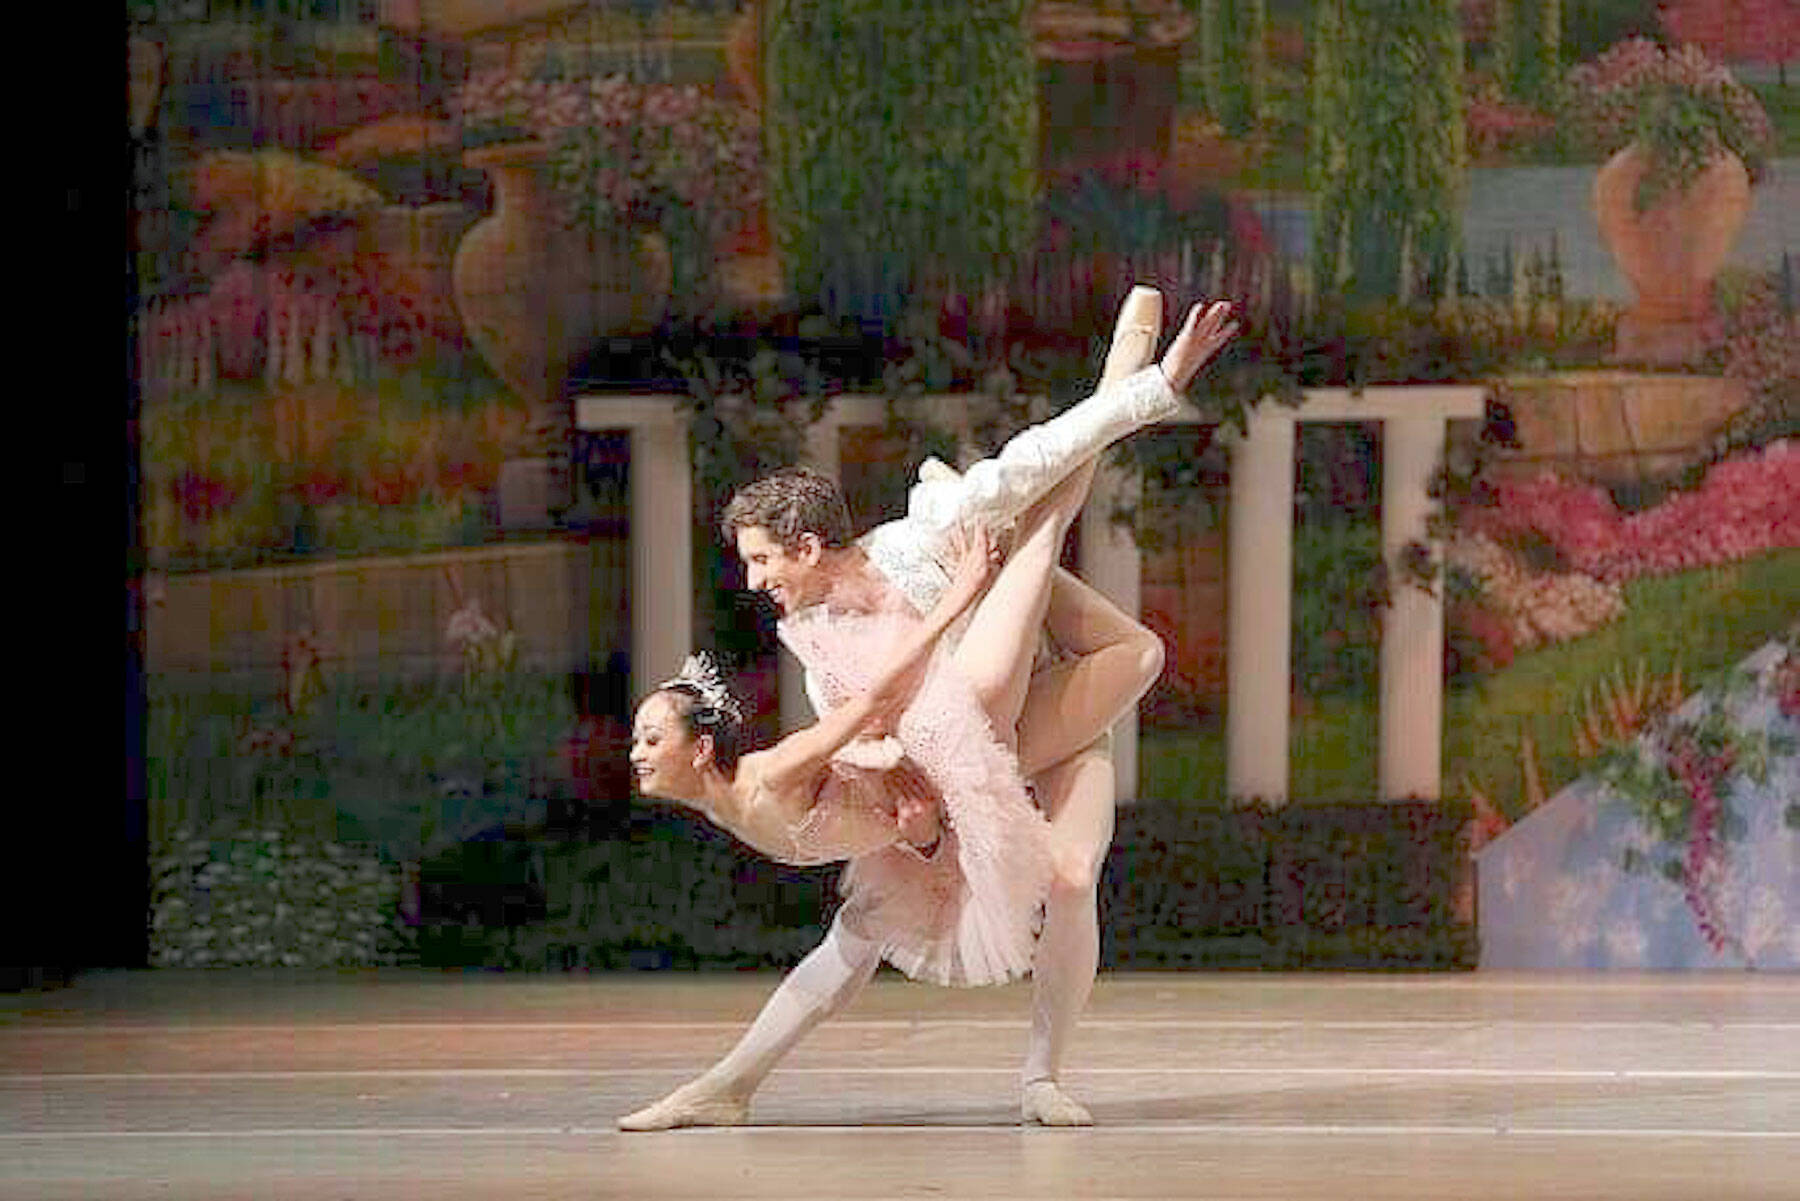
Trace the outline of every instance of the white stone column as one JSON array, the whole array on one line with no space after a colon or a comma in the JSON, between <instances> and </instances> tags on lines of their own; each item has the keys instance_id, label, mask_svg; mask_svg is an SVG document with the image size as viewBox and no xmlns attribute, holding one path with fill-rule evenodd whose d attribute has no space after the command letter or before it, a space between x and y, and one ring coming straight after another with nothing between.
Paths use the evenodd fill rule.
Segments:
<instances>
[{"instance_id":1,"label":"white stone column","mask_svg":"<svg viewBox=\"0 0 1800 1201\"><path fill-rule=\"evenodd\" d=\"M1078 551L1082 578L1134 618L1141 614L1141 554L1131 529L1113 521L1111 516L1119 507L1136 504L1141 482L1135 471L1122 468L1103 456L1081 519ZM1138 750L1138 715L1135 708L1125 714L1113 728L1113 754L1117 795L1121 800L1139 797Z\"/></svg>"},{"instance_id":2,"label":"white stone column","mask_svg":"<svg viewBox=\"0 0 1800 1201\"><path fill-rule=\"evenodd\" d=\"M1382 544L1390 581L1391 603L1385 617L1380 653L1379 783L1383 800L1439 799L1442 721L1442 675L1444 628L1441 566L1431 593L1408 581L1400 559L1407 544L1416 540L1431 547L1434 564L1441 564L1441 548L1427 537L1427 521L1432 503L1428 491L1445 445L1445 420L1441 415L1393 416L1384 423L1382 459Z\"/></svg>"},{"instance_id":3,"label":"white stone column","mask_svg":"<svg viewBox=\"0 0 1800 1201\"><path fill-rule=\"evenodd\" d=\"M678 671L693 645L693 581L692 486L686 418L672 402L660 401L635 405L630 423L631 587L630 597L633 699Z\"/></svg>"},{"instance_id":4,"label":"white stone column","mask_svg":"<svg viewBox=\"0 0 1800 1201\"><path fill-rule=\"evenodd\" d=\"M1246 434L1232 440L1227 553L1227 785L1228 795L1284 802L1288 796L1292 552L1295 426L1293 411L1265 402L1250 413Z\"/></svg>"}]
</instances>

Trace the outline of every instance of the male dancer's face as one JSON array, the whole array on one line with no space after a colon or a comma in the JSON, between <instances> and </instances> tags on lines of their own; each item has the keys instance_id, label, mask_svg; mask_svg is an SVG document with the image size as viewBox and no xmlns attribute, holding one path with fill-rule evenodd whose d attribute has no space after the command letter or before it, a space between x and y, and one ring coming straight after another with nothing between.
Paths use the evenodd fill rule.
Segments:
<instances>
[{"instance_id":1,"label":"male dancer's face","mask_svg":"<svg viewBox=\"0 0 1800 1201\"><path fill-rule=\"evenodd\" d=\"M784 617L823 599L828 581L821 564L822 546L817 534L802 533L795 548L784 547L762 526L741 527L737 533L737 551L746 568L748 588L769 595Z\"/></svg>"}]
</instances>

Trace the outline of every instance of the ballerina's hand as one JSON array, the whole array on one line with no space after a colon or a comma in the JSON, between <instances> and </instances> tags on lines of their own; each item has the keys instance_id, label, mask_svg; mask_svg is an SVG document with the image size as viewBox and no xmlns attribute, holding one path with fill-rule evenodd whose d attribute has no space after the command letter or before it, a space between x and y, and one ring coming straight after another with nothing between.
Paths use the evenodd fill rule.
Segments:
<instances>
[{"instance_id":1,"label":"ballerina's hand","mask_svg":"<svg viewBox=\"0 0 1800 1201\"><path fill-rule=\"evenodd\" d=\"M1161 362L1161 367L1172 389L1178 394L1184 392L1201 370L1239 331L1238 322L1232 318L1233 307L1230 301L1217 301L1207 305L1197 304L1191 308L1183 325Z\"/></svg>"}]
</instances>

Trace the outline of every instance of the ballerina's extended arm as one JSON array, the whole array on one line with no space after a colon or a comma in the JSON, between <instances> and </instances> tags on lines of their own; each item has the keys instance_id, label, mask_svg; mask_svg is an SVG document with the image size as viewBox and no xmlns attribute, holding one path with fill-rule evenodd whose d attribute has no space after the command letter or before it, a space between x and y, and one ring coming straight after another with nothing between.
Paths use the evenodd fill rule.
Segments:
<instances>
[{"instance_id":1,"label":"ballerina's extended arm","mask_svg":"<svg viewBox=\"0 0 1800 1201\"><path fill-rule=\"evenodd\" d=\"M837 751L875 724L890 720L915 694L937 642L954 621L982 594L992 577L995 558L987 531L977 528L968 532L952 583L922 622L895 648L869 688L826 713L816 724L789 735L761 755L760 774L763 784L781 796L801 791L811 800L817 793L808 785Z\"/></svg>"}]
</instances>

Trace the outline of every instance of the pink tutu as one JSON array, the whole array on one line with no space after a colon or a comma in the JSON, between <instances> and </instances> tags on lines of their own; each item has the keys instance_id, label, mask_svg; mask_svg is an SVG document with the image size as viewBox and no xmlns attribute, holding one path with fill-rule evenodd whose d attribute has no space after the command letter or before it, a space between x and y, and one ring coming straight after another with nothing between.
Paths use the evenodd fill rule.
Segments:
<instances>
[{"instance_id":1,"label":"pink tutu","mask_svg":"<svg viewBox=\"0 0 1800 1201\"><path fill-rule=\"evenodd\" d=\"M951 987L1001 983L1029 972L1050 878L1048 824L1026 791L1014 755L996 739L972 688L941 647L894 734L907 757L924 773L942 797L943 840L929 860L893 840L871 847L872 816L892 817L896 806L879 770L855 765L856 754L840 754L809 818L792 832L797 849L809 862L849 859L840 886L846 900L841 917L859 934L881 943L887 960L912 978ZM917 618L900 612L869 615L834 613L818 606L780 624L780 635L833 705L869 689L876 671Z\"/></svg>"}]
</instances>

